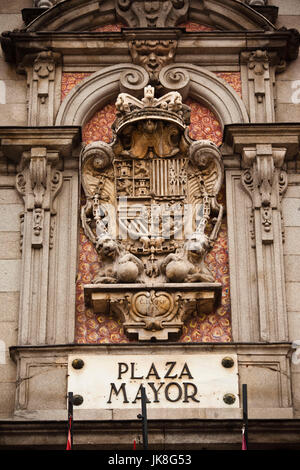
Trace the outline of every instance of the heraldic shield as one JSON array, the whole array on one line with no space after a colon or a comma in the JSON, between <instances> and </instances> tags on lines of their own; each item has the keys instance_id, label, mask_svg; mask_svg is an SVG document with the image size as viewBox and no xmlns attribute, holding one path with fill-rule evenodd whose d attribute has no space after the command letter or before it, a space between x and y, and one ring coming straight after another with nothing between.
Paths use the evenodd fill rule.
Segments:
<instances>
[{"instance_id":1,"label":"heraldic shield","mask_svg":"<svg viewBox=\"0 0 300 470\"><path fill-rule=\"evenodd\" d=\"M116 313L121 317L126 334L141 340L166 340L180 334L185 318L189 315L211 312L220 301L221 285L216 282L204 259L217 238L223 215L223 207L217 200L223 178L223 166L219 149L214 143L206 140L194 141L188 135L190 110L183 102L179 92L171 92L155 99L153 87L149 86L144 89L144 96L141 100L122 92L116 100L117 117L113 125L114 138L112 143L95 142L86 146L82 152L82 183L86 198L86 203L81 212L82 225L86 235L95 246L102 266L91 284L85 286L85 301L98 313Z\"/></svg>"}]
</instances>

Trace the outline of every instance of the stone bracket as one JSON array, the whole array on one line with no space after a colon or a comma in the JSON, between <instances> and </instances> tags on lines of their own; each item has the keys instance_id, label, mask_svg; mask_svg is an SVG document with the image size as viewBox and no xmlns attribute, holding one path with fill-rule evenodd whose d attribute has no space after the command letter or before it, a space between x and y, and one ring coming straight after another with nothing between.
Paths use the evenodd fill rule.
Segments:
<instances>
[{"instance_id":1,"label":"stone bracket","mask_svg":"<svg viewBox=\"0 0 300 470\"><path fill-rule=\"evenodd\" d=\"M242 155L243 166L246 168L242 176L242 183L244 188L248 193L252 199L253 205L253 212L258 211L259 215L262 232L261 231L262 243L271 243L274 241L273 226L273 214L276 209L281 213L281 199L287 187L287 177L285 172L281 169L286 155L286 149L272 149L272 145L263 145L257 144L255 148L245 148Z\"/></svg>"},{"instance_id":2,"label":"stone bracket","mask_svg":"<svg viewBox=\"0 0 300 470\"><path fill-rule=\"evenodd\" d=\"M62 175L60 171L51 168L59 161L59 152L47 151L46 147L33 147L30 152L24 152L23 159L24 170L16 175L16 188L23 198L25 205L25 212L32 212L31 223L31 243L33 248L40 248L43 246L45 217L47 211L50 217L56 213L53 207L55 198L62 186ZM27 219L25 215L24 221Z\"/></svg>"},{"instance_id":3,"label":"stone bracket","mask_svg":"<svg viewBox=\"0 0 300 470\"><path fill-rule=\"evenodd\" d=\"M220 304L222 284L216 283L175 283L171 285L163 283L154 285L118 284L111 285L103 284L89 284L84 286L84 295L86 304L92 308L95 314L106 314L110 312L121 316L126 334L130 337L136 337L140 340L150 340L154 338L160 340L168 340L169 336L176 336L181 333L185 318L202 313L209 314Z\"/></svg>"}]
</instances>

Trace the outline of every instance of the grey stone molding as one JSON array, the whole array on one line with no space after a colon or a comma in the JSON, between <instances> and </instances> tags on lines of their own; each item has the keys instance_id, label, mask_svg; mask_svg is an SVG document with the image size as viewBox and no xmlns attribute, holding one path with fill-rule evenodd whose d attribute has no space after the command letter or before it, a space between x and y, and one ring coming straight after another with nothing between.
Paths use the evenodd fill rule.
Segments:
<instances>
[{"instance_id":1,"label":"grey stone molding","mask_svg":"<svg viewBox=\"0 0 300 470\"><path fill-rule=\"evenodd\" d=\"M191 419L187 421L157 420L148 422L151 450L155 451L174 450L174 444L187 454L192 450L237 450L241 450L241 434L242 422L241 418L216 420L212 418L208 419ZM51 422L44 420L25 420L19 419L1 421L0 434L0 450L28 450L28 446L34 450L65 450L66 442L66 413L62 413L60 419ZM105 422L97 421L91 416L87 420L76 422L76 431L74 437L74 450L98 450L111 451L113 456L117 448L120 452L132 450L132 443L141 432L141 424L135 419L125 421ZM251 437L250 450L272 451L285 450L298 450L299 446L300 419L261 419L249 420L249 433ZM137 442L137 450L142 450L142 442ZM45 444L45 432L47 436L47 444ZM91 437L87 443L87 434ZM184 435L185 444L181 444ZM276 432L276 442L273 441Z\"/></svg>"},{"instance_id":2,"label":"grey stone molding","mask_svg":"<svg viewBox=\"0 0 300 470\"><path fill-rule=\"evenodd\" d=\"M135 87L137 93L141 93L148 76L142 67L129 64L122 64L105 68L93 74L71 91L63 102L57 114L56 125L82 125L99 109L117 96L118 92L129 88L125 75L133 77L135 82L131 87L131 94ZM224 81L211 72L203 68L184 63L179 63L164 67L160 73L159 78L165 90L175 89L186 95L185 91L188 86L189 95L210 108L218 117L223 125L231 123L248 122L248 114L242 101L236 92ZM121 82L118 81L122 72Z\"/></svg>"},{"instance_id":3,"label":"grey stone molding","mask_svg":"<svg viewBox=\"0 0 300 470\"><path fill-rule=\"evenodd\" d=\"M70 344L51 346L15 346L10 348L11 357L17 363L17 381L19 385L17 389L14 419L32 421L66 419L66 402L68 355L98 355L103 359L110 355L142 354L154 356L166 354L166 347L170 358L176 354L195 355L210 353L224 354L224 357L237 353L240 394L243 382L248 384L249 400L249 420L262 419L275 419L284 420L293 418L291 383L289 379L290 369L291 343L272 343L268 344L254 343L197 343L166 343L158 341L154 344L137 343L119 344ZM195 418L204 420L241 419L242 415L242 407L233 409L211 409L177 410L176 414L165 409L149 410L148 419L157 422L162 419L167 419L183 423ZM112 427L115 421L120 420L127 424L130 419L136 419L136 409L124 409L116 411L104 409L93 410L75 409L74 418L76 422L88 420L103 421L109 421ZM261 407L263 398L265 406Z\"/></svg>"},{"instance_id":4,"label":"grey stone molding","mask_svg":"<svg viewBox=\"0 0 300 470\"><path fill-rule=\"evenodd\" d=\"M107 0L100 3L95 0L69 0L56 5L28 25L27 31L78 31L89 30L106 23L125 22L126 27L143 27L147 26L162 27L173 27L188 19L203 24L212 25L225 30L274 30L274 26L267 19L245 4L231 0L184 0L180 1L168 0L163 1L165 9L161 8L159 17L154 11L144 11L144 15L140 13L145 7L145 1L138 2L139 15L136 6L133 2L123 2L119 0Z\"/></svg>"},{"instance_id":5,"label":"grey stone molding","mask_svg":"<svg viewBox=\"0 0 300 470\"><path fill-rule=\"evenodd\" d=\"M235 341L284 341L288 339L288 330L285 291L285 276L284 272L281 199L287 186L287 178L284 169L284 162L296 158L299 151L299 124L274 124L231 125L225 128L224 141L231 149L233 155L239 154L241 161L241 168L227 172L228 221L229 227L229 247L231 280L233 337ZM249 262L243 276L238 277L239 267L243 265L245 255ZM237 210L240 215L240 223L237 227L234 222L237 218ZM243 189L251 200L243 198ZM238 248L244 246L243 252Z\"/></svg>"},{"instance_id":6,"label":"grey stone molding","mask_svg":"<svg viewBox=\"0 0 300 470\"><path fill-rule=\"evenodd\" d=\"M58 31L50 32L41 32L33 33L21 31L4 32L1 37L1 44L6 61L19 64L21 73L25 69L21 65L26 60L26 56L36 56L42 51L52 50L61 55L64 70L68 67L77 71L95 71L102 67L122 63L127 63L131 62L129 43L134 40L149 40L173 39L178 41L176 51L175 62L188 62L195 65L205 66L212 70L218 69L232 71L233 67L239 71L240 58L241 52L253 52L253 43L256 50L266 50L277 57L277 64L288 62L297 58L299 51L299 34L294 30L281 30L268 32L267 37L264 31L230 31L196 32L187 33L179 29L171 30L167 29L162 31L158 29L146 30L134 30L129 28L120 32L62 32ZM113 55L111 47L112 41L115 45Z\"/></svg>"},{"instance_id":7,"label":"grey stone molding","mask_svg":"<svg viewBox=\"0 0 300 470\"><path fill-rule=\"evenodd\" d=\"M95 314L105 314L109 312L120 318L124 329L129 338L137 338L141 340L148 340L154 338L158 340L167 340L180 334L185 320L194 310L198 312L205 311L205 315L211 313L220 304L222 285L218 283L177 283L169 284L165 283L149 285L117 284L110 285L104 284L89 284L84 286L84 293L86 305L92 308ZM145 300L154 305L152 318L149 313L147 319L138 304L140 299ZM156 307L155 301L164 300L164 309Z\"/></svg>"},{"instance_id":8,"label":"grey stone molding","mask_svg":"<svg viewBox=\"0 0 300 470\"><path fill-rule=\"evenodd\" d=\"M119 92L129 92L134 95L141 95L144 88L148 83L149 77L146 71L142 67L131 64L121 64L114 66L108 67L95 73L80 83L79 86L72 90L63 102L58 112L55 125L69 125L68 122L72 122L72 125L83 125L95 112L106 104L115 99Z\"/></svg>"},{"instance_id":9,"label":"grey stone molding","mask_svg":"<svg viewBox=\"0 0 300 470\"><path fill-rule=\"evenodd\" d=\"M80 129L76 127L55 128L51 127L29 128L0 128L0 147L5 157L16 165L16 188L24 201L24 214L21 221L22 262L21 275L23 281L20 294L18 344L42 344L73 341L74 334L75 285L73 281L76 277L78 177L78 153L73 154L80 142ZM70 206L77 209L70 212Z\"/></svg>"},{"instance_id":10,"label":"grey stone molding","mask_svg":"<svg viewBox=\"0 0 300 470\"><path fill-rule=\"evenodd\" d=\"M172 89L178 91L184 96L189 96L201 102L215 113L223 126L229 123L248 122L249 118L243 102L237 93L226 82L219 78L213 73L204 68L185 63L175 63L163 68L160 73L160 81L164 89L167 91Z\"/></svg>"}]
</instances>

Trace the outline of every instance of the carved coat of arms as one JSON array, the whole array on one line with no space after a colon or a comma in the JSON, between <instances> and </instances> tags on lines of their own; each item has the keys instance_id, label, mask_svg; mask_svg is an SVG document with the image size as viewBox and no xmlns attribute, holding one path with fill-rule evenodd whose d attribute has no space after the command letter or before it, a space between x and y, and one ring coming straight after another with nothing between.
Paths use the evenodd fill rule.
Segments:
<instances>
[{"instance_id":1,"label":"carved coat of arms","mask_svg":"<svg viewBox=\"0 0 300 470\"><path fill-rule=\"evenodd\" d=\"M188 136L189 108L183 104L180 93L172 92L155 99L153 87L147 86L142 101L122 92L116 100L117 117L113 126L114 139L111 144L96 142L86 146L82 154L82 182L86 198L81 217L85 233L95 246L101 261L101 267L92 284L85 287L85 297L97 312L113 311L121 315L127 334L138 335L138 339L167 339L172 334L179 334L186 315L204 311L209 312L219 299L221 286L215 280L205 262L205 256L216 240L223 214L223 207L217 200L223 177L223 166L218 148L211 141L194 141Z\"/></svg>"}]
</instances>

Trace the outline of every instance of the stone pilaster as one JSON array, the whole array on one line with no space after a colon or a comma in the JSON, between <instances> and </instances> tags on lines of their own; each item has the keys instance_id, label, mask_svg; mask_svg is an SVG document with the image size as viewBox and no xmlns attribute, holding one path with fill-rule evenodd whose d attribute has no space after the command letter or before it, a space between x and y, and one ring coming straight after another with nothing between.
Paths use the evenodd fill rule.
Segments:
<instances>
[{"instance_id":1,"label":"stone pilaster","mask_svg":"<svg viewBox=\"0 0 300 470\"><path fill-rule=\"evenodd\" d=\"M21 305L19 340L20 344L27 344L32 340L37 344L45 343L47 319L47 306L48 292L49 248L53 242L49 240L53 237L54 200L62 186L62 173L54 168L59 159L58 152L49 152L46 147L35 147L23 154L24 170L16 175L16 188L23 197L25 206L25 212L23 222L23 251Z\"/></svg>"},{"instance_id":2,"label":"stone pilaster","mask_svg":"<svg viewBox=\"0 0 300 470\"><path fill-rule=\"evenodd\" d=\"M225 128L224 139L232 153L230 167L226 170L227 206L227 213L229 232L229 247L232 305L233 341L258 341L267 342L288 341L287 303L285 293L285 277L283 251L284 235L283 230L281 201L287 186L287 176L285 170L285 162L295 158L299 149L299 126L291 124L258 124L230 125Z\"/></svg>"},{"instance_id":3,"label":"stone pilaster","mask_svg":"<svg viewBox=\"0 0 300 470\"><path fill-rule=\"evenodd\" d=\"M275 118L274 97L275 75L275 69L273 65L274 58L265 50L257 50L252 52L241 52L241 59L242 89L244 103L245 102L249 112L250 122L257 123L274 122Z\"/></svg>"},{"instance_id":4,"label":"stone pilaster","mask_svg":"<svg viewBox=\"0 0 300 470\"><path fill-rule=\"evenodd\" d=\"M241 180L244 188L251 198L252 202L251 220L253 233L253 239L256 255L256 272L259 312L259 335L261 341L288 341L288 336L285 291L285 282L283 264L282 232L281 199L287 187L287 175L282 169L286 152L285 148L272 148L272 145L257 144L254 148L244 148L242 156L242 163L245 168Z\"/></svg>"},{"instance_id":5,"label":"stone pilaster","mask_svg":"<svg viewBox=\"0 0 300 470\"><path fill-rule=\"evenodd\" d=\"M41 128L5 129L5 139L1 139L1 149L8 160L13 160L17 165L16 188L24 201L24 209L20 217L22 258L19 315L18 344L23 345L68 343L74 340L75 281L77 263L78 193L78 155L72 151L78 145L79 135L78 128L50 128Z\"/></svg>"},{"instance_id":6,"label":"stone pilaster","mask_svg":"<svg viewBox=\"0 0 300 470\"><path fill-rule=\"evenodd\" d=\"M50 51L44 51L35 56L26 56L23 62L23 66L27 74L28 98L28 126L49 126L54 124L55 115L60 103L60 96L61 76L62 72L60 63L61 55Z\"/></svg>"}]
</instances>

